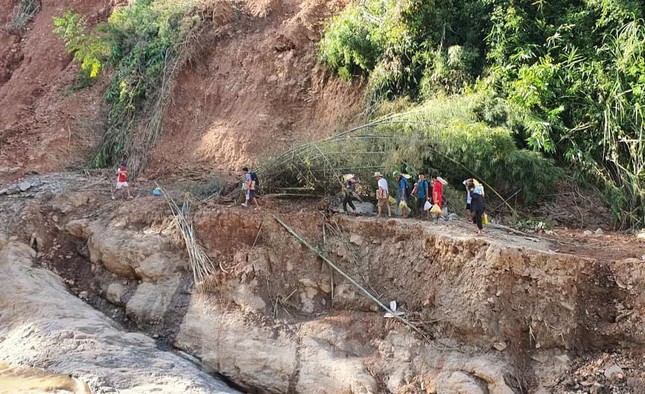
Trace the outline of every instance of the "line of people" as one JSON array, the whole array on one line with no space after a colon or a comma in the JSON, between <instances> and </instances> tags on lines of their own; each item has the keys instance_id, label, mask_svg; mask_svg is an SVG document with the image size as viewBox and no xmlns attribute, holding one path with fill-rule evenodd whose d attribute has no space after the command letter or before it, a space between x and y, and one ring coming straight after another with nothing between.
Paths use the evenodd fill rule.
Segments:
<instances>
[{"instance_id":1,"label":"line of people","mask_svg":"<svg viewBox=\"0 0 645 394\"><path fill-rule=\"evenodd\" d=\"M384 176L379 172L374 173L374 177L377 181L376 197L377 201L377 216L380 217L386 208L388 217L392 216L391 204L398 207L402 217L406 218L415 211L418 218L422 220L424 215L427 220L434 218L438 220L442 215L444 206L443 187L448 183L439 176L432 176L430 181L426 180L423 172L419 173L417 182L412 183L412 176L395 171L393 175L397 184L396 199L390 196L388 183ZM462 182L466 188L467 193L466 210L467 216L471 216L479 234L483 234L483 225L486 221L484 191L483 185L474 179L468 179ZM344 184L342 205L344 211L348 213L348 207L356 211L352 200L361 198L356 194L356 177L352 174L348 174L343 177ZM411 200L415 201L413 206Z\"/></svg>"}]
</instances>

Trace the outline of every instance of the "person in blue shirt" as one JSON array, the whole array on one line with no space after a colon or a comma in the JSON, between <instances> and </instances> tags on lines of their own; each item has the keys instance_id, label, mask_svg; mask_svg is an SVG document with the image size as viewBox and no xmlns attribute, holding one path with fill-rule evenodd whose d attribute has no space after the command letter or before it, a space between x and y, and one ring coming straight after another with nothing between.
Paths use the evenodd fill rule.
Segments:
<instances>
[{"instance_id":1,"label":"person in blue shirt","mask_svg":"<svg viewBox=\"0 0 645 394\"><path fill-rule=\"evenodd\" d=\"M402 174L397 171L393 173L398 185L396 201L396 205L399 209L401 213L403 218L406 218L409 211L408 192L408 180L406 174Z\"/></svg>"},{"instance_id":2,"label":"person in blue shirt","mask_svg":"<svg viewBox=\"0 0 645 394\"><path fill-rule=\"evenodd\" d=\"M419 218L422 218L425 203L430 201L429 184L427 180L425 180L425 176L423 172L420 172L418 176L418 182L414 186L412 194L416 196L417 202L417 209ZM429 219L430 210L426 210L426 219Z\"/></svg>"}]
</instances>

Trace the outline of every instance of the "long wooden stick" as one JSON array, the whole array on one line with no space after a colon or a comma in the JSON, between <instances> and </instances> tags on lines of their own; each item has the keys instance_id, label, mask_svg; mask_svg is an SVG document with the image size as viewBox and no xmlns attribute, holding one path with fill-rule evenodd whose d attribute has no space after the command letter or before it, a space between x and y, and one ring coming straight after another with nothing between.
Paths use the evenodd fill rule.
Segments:
<instances>
[{"instance_id":1,"label":"long wooden stick","mask_svg":"<svg viewBox=\"0 0 645 394\"><path fill-rule=\"evenodd\" d=\"M304 245L306 246L315 254L362 292L370 299L385 311L390 313L393 317L409 327L428 341L432 340L422 331L416 326L407 320L396 314L396 312L392 310L369 292L348 275L344 272L325 256L316 248L310 244L290 227L273 214L273 218L289 232L293 236Z\"/></svg>"}]
</instances>

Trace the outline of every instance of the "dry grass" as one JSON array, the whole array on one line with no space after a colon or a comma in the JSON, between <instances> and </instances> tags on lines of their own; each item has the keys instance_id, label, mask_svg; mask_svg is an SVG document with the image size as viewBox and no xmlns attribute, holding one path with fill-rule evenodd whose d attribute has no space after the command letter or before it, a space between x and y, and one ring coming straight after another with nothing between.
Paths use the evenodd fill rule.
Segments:
<instances>
[{"instance_id":1,"label":"dry grass","mask_svg":"<svg viewBox=\"0 0 645 394\"><path fill-rule=\"evenodd\" d=\"M40 0L21 0L19 4L18 9L10 27L16 30L20 30L24 28L27 24L41 9L41 5Z\"/></svg>"}]
</instances>

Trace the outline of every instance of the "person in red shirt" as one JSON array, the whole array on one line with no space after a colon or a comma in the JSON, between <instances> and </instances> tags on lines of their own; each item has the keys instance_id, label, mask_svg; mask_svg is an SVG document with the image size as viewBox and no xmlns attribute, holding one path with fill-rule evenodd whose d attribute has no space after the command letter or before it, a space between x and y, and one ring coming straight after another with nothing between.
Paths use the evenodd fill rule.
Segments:
<instances>
[{"instance_id":1,"label":"person in red shirt","mask_svg":"<svg viewBox=\"0 0 645 394\"><path fill-rule=\"evenodd\" d=\"M123 161L117 171L117 179L116 186L112 194L112 198L114 201L116 192L121 189L125 189L128 199L132 199L129 188L128 181L128 172L127 165Z\"/></svg>"},{"instance_id":2,"label":"person in red shirt","mask_svg":"<svg viewBox=\"0 0 645 394\"><path fill-rule=\"evenodd\" d=\"M443 199L443 183L439 180L437 176L432 176L432 185L433 191L432 198L433 204L437 204L440 208L442 207Z\"/></svg>"}]
</instances>

